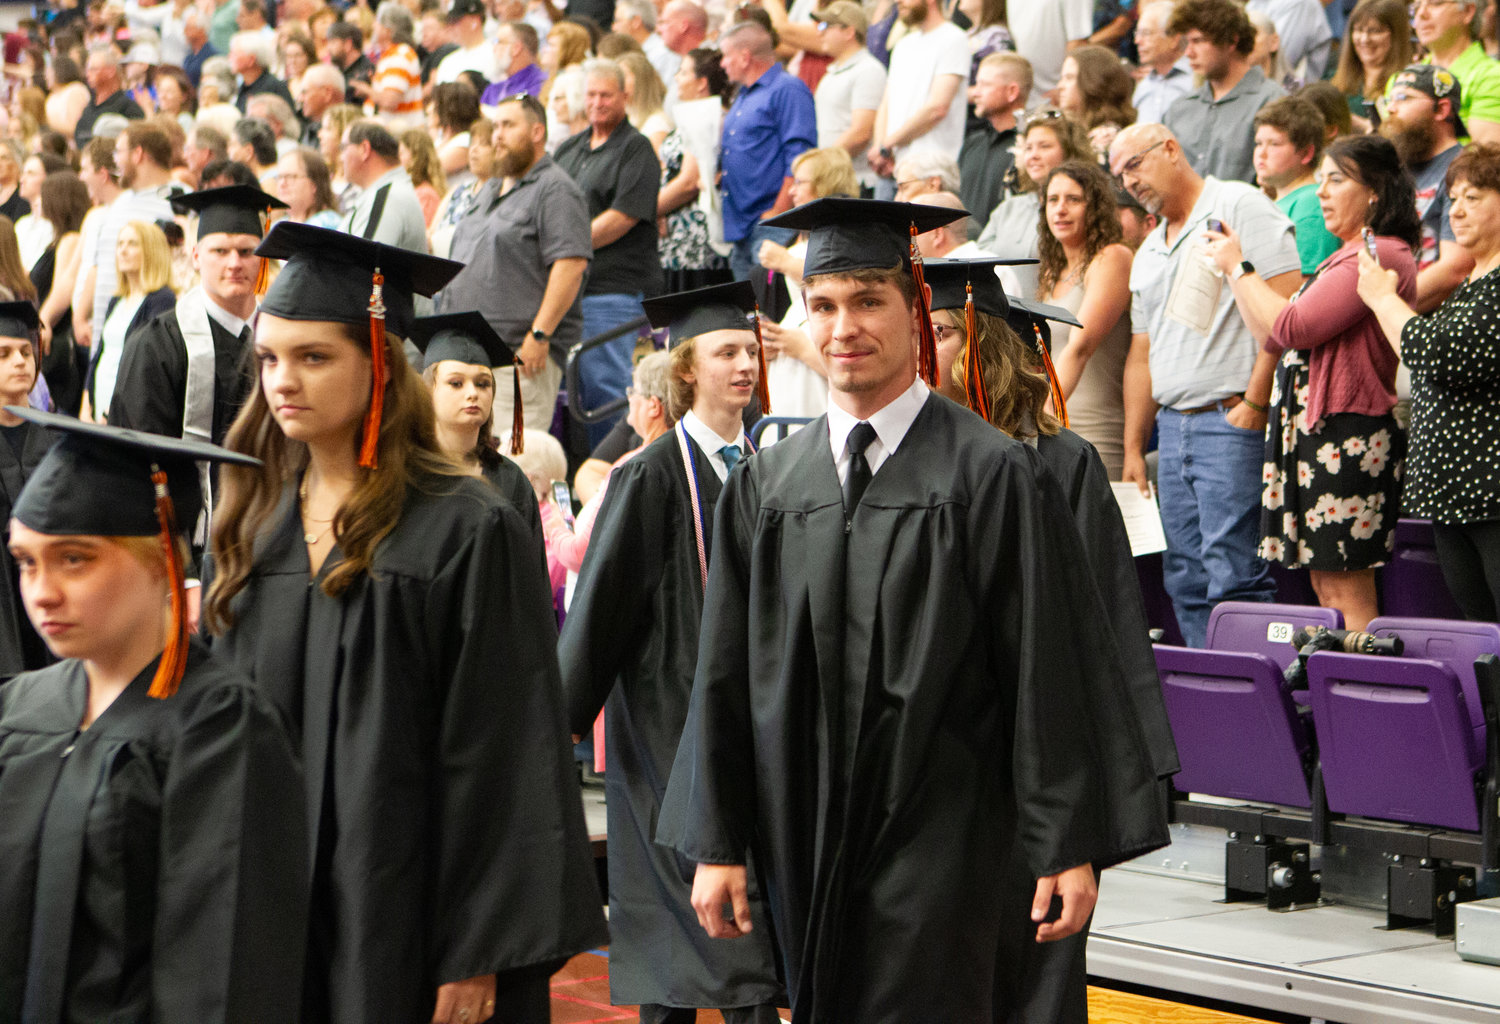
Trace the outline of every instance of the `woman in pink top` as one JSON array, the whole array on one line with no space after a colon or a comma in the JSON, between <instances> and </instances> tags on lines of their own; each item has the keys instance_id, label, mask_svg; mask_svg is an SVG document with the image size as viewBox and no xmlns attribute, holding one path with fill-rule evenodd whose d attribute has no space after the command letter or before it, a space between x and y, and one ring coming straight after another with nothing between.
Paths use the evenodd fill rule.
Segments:
<instances>
[{"instance_id":1,"label":"woman in pink top","mask_svg":"<svg viewBox=\"0 0 1500 1024\"><path fill-rule=\"evenodd\" d=\"M1326 228L1343 242L1289 301L1280 297L1245 262L1233 233L1210 233L1214 260L1231 281L1239 310L1263 348L1263 358L1279 357L1266 434L1261 556L1291 568L1306 568L1321 605L1340 609L1349 629L1362 629L1378 613L1373 569L1385 562L1393 542L1406 437L1392 414L1397 355L1356 291L1359 249L1371 244L1381 265L1397 273L1399 293L1409 301L1415 286L1414 250L1420 236L1413 186L1390 142L1378 136L1349 136L1330 145L1318 174L1318 195Z\"/></svg>"},{"instance_id":2,"label":"woman in pink top","mask_svg":"<svg viewBox=\"0 0 1500 1024\"><path fill-rule=\"evenodd\" d=\"M673 427L675 420L668 411L667 398L670 380L669 352L661 351L648 354L635 367L632 386L626 391L629 402L627 419L630 425L643 440L641 445L626 453L611 466L610 473L636 455L652 442ZM598 491L582 508L571 531L556 505L549 501L541 505L541 518L548 556L575 574L580 570L596 518L608 487L609 478L607 474Z\"/></svg>"}]
</instances>

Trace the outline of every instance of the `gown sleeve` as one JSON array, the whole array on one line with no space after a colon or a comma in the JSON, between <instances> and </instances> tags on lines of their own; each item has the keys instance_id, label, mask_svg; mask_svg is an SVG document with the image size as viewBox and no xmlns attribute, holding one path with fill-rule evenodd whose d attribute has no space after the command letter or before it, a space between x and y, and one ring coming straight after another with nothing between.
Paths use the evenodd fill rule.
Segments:
<instances>
[{"instance_id":1,"label":"gown sleeve","mask_svg":"<svg viewBox=\"0 0 1500 1024\"><path fill-rule=\"evenodd\" d=\"M185 379L186 361L182 343L167 325L171 317L159 317L145 323L133 333L123 351L115 394L111 401L110 425L172 436L181 436L184 412L182 395L173 386L173 382Z\"/></svg>"},{"instance_id":2,"label":"gown sleeve","mask_svg":"<svg viewBox=\"0 0 1500 1024\"><path fill-rule=\"evenodd\" d=\"M1034 877L1048 876L1085 863L1104 868L1166 844L1165 808L1112 632L1091 627L1109 618L1058 481L1037 461L1030 472L1019 466L993 477L975 505L992 532L984 546L1007 552L996 565L989 617L994 622L1013 621L1013 627L997 634L1011 650L992 650L991 657L1008 665L1016 680L1015 717L1011 758L1020 838Z\"/></svg>"},{"instance_id":3,"label":"gown sleeve","mask_svg":"<svg viewBox=\"0 0 1500 1024\"><path fill-rule=\"evenodd\" d=\"M698 663L687 717L658 822L656 840L698 863L744 864L755 830L755 763L749 689L749 614L751 541L760 504L753 468L729 475L715 511L713 561L706 594Z\"/></svg>"},{"instance_id":4,"label":"gown sleeve","mask_svg":"<svg viewBox=\"0 0 1500 1024\"><path fill-rule=\"evenodd\" d=\"M496 504L432 581L425 611L431 649L439 653L435 678L445 681L439 724L437 820L431 822L435 878L429 926L435 978L440 984L559 960L604 941L601 906L559 694L555 618L536 539L516 510Z\"/></svg>"},{"instance_id":5,"label":"gown sleeve","mask_svg":"<svg viewBox=\"0 0 1500 1024\"><path fill-rule=\"evenodd\" d=\"M624 666L633 660L645 633L647 615L660 582L666 557L663 524L671 498L658 475L638 457L613 473L590 539L559 646L568 718L572 734L585 734L592 726Z\"/></svg>"},{"instance_id":6,"label":"gown sleeve","mask_svg":"<svg viewBox=\"0 0 1500 1024\"><path fill-rule=\"evenodd\" d=\"M288 1021L298 1019L306 930L308 868L302 776L279 713L249 687L222 686L205 693L191 712L176 746L162 795L160 881L153 956L153 1018L165 1021Z\"/></svg>"}]
</instances>

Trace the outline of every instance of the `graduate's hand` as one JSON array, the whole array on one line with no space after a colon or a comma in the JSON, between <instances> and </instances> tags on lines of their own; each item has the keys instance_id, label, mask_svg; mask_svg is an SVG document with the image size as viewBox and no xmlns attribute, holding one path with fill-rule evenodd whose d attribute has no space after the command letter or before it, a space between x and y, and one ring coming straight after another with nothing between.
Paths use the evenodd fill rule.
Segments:
<instances>
[{"instance_id":1,"label":"graduate's hand","mask_svg":"<svg viewBox=\"0 0 1500 1024\"><path fill-rule=\"evenodd\" d=\"M1037 942L1055 941L1079 932L1088 921L1097 900L1097 885L1091 863L1064 870L1059 874L1038 879L1031 914L1032 920L1038 923ZM1062 910L1058 921L1044 923L1054 894L1062 900Z\"/></svg>"},{"instance_id":2,"label":"graduate's hand","mask_svg":"<svg viewBox=\"0 0 1500 1024\"><path fill-rule=\"evenodd\" d=\"M431 1024L482 1024L493 1016L496 981L494 973L460 981L443 984L438 988L436 1004Z\"/></svg>"},{"instance_id":3,"label":"graduate's hand","mask_svg":"<svg viewBox=\"0 0 1500 1024\"><path fill-rule=\"evenodd\" d=\"M699 863L696 868L691 895L691 903L703 928L711 938L735 938L752 931L747 892L747 872L744 865L721 865ZM733 919L725 917L724 908L727 903L733 908Z\"/></svg>"}]
</instances>

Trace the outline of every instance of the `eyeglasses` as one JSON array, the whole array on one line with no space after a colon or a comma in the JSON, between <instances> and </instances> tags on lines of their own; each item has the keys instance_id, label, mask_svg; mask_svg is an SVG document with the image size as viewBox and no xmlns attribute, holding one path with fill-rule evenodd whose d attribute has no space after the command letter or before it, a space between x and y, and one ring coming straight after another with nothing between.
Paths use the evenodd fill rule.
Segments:
<instances>
[{"instance_id":1,"label":"eyeglasses","mask_svg":"<svg viewBox=\"0 0 1500 1024\"><path fill-rule=\"evenodd\" d=\"M1124 163L1114 177L1117 182L1122 181L1125 175L1137 172L1147 154L1164 144L1168 140L1162 139L1140 151Z\"/></svg>"}]
</instances>

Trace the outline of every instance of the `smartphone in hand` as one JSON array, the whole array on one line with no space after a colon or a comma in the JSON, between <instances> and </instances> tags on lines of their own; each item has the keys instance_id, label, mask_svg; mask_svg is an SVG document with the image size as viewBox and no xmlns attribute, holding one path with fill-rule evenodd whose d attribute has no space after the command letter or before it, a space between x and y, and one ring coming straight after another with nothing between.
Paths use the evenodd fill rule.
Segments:
<instances>
[{"instance_id":1,"label":"smartphone in hand","mask_svg":"<svg viewBox=\"0 0 1500 1024\"><path fill-rule=\"evenodd\" d=\"M1207 221L1207 229L1222 234L1226 233L1226 228L1224 223L1221 219L1215 218L1209 218Z\"/></svg>"},{"instance_id":2,"label":"smartphone in hand","mask_svg":"<svg viewBox=\"0 0 1500 1024\"><path fill-rule=\"evenodd\" d=\"M1375 236L1369 227L1363 227L1361 231L1363 243L1367 252L1378 266L1380 262L1377 249Z\"/></svg>"}]
</instances>

